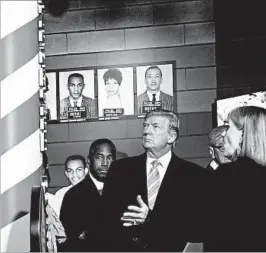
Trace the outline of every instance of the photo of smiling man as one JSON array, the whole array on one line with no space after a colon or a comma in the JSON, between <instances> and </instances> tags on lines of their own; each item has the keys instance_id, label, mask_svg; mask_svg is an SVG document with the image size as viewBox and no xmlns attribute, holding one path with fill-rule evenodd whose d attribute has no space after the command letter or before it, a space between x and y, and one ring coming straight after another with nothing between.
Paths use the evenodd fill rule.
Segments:
<instances>
[{"instance_id":1,"label":"photo of smiling man","mask_svg":"<svg viewBox=\"0 0 266 253\"><path fill-rule=\"evenodd\" d=\"M113 68L109 69L98 69L98 84L99 106L99 117L104 116L104 109L111 109L118 110L122 109L122 114L127 115L134 114L134 108L133 85L133 68Z\"/></svg>"},{"instance_id":2,"label":"photo of smiling man","mask_svg":"<svg viewBox=\"0 0 266 253\"><path fill-rule=\"evenodd\" d=\"M97 117L96 102L92 97L94 97L94 70L86 70L88 71L70 72L61 72L60 74L60 120L65 119L70 119L95 118ZM64 97L62 100L61 98Z\"/></svg>"},{"instance_id":3,"label":"photo of smiling man","mask_svg":"<svg viewBox=\"0 0 266 253\"><path fill-rule=\"evenodd\" d=\"M145 114L151 110L158 109L163 109L173 111L173 64L167 64L165 65L141 66L137 67L137 96L138 114Z\"/></svg>"}]
</instances>

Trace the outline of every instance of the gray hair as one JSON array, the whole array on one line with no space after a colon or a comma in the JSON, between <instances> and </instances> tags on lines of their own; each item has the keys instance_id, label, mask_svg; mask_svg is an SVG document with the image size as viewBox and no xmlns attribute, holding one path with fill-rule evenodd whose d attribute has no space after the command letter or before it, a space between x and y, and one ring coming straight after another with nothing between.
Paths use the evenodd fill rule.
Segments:
<instances>
[{"instance_id":1,"label":"gray hair","mask_svg":"<svg viewBox=\"0 0 266 253\"><path fill-rule=\"evenodd\" d=\"M145 120L149 118L150 117L155 116L159 116L167 118L169 122L168 126L169 132L175 132L176 134L176 138L174 142L172 144L172 149L174 149L176 144L176 142L179 136L179 121L178 117L174 112L167 110L159 109L161 110L154 110L147 113L145 117Z\"/></svg>"}]
</instances>

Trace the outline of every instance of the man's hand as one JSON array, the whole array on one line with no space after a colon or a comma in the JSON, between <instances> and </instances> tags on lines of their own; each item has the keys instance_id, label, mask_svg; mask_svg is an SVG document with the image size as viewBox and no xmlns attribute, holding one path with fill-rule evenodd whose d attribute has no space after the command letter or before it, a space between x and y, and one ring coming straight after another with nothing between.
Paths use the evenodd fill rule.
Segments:
<instances>
[{"instance_id":1,"label":"man's hand","mask_svg":"<svg viewBox=\"0 0 266 253\"><path fill-rule=\"evenodd\" d=\"M123 212L123 217L121 217L121 219L123 222L123 226L127 227L135 225L143 224L145 221L147 217L149 209L148 207L143 201L140 195L137 196L137 201L139 205L140 206L128 206L128 210L124 213Z\"/></svg>"}]
</instances>

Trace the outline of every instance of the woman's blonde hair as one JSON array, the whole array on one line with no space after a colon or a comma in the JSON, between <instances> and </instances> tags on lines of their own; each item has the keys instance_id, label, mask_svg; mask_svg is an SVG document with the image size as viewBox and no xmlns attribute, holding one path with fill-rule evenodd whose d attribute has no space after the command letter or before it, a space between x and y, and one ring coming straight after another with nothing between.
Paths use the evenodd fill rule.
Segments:
<instances>
[{"instance_id":1,"label":"woman's blonde hair","mask_svg":"<svg viewBox=\"0 0 266 253\"><path fill-rule=\"evenodd\" d=\"M256 162L261 165L266 166L266 109L258 107L252 106L242 106L244 107L239 107L231 111L228 116L228 120L232 121L238 129L243 131L242 140L242 145L241 150L239 156L244 157L248 157Z\"/></svg>"}]
</instances>

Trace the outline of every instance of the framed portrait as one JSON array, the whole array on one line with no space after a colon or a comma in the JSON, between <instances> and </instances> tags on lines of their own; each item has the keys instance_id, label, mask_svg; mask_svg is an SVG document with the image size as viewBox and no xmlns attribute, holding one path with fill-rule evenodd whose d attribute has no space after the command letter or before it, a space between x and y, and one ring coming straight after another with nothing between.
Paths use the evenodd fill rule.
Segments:
<instances>
[{"instance_id":1,"label":"framed portrait","mask_svg":"<svg viewBox=\"0 0 266 253\"><path fill-rule=\"evenodd\" d=\"M75 71L63 71L59 72L59 93L60 121L84 121L91 118L97 118L97 104L95 98L94 70L77 70Z\"/></svg>"},{"instance_id":2,"label":"framed portrait","mask_svg":"<svg viewBox=\"0 0 266 253\"><path fill-rule=\"evenodd\" d=\"M172 111L174 110L174 96L173 87L174 83L173 74L173 64L163 64L157 65L153 64L155 65L136 66L137 82L137 115L144 115L148 112L155 109L164 109Z\"/></svg>"},{"instance_id":3,"label":"framed portrait","mask_svg":"<svg viewBox=\"0 0 266 253\"><path fill-rule=\"evenodd\" d=\"M260 91L262 92L257 92L255 93L242 95L228 98L220 99L219 98L216 102L216 109L217 125L219 126L227 123L227 117L229 113L229 112L238 107L247 106L254 106L261 107L266 109L266 91Z\"/></svg>"},{"instance_id":4,"label":"framed portrait","mask_svg":"<svg viewBox=\"0 0 266 253\"><path fill-rule=\"evenodd\" d=\"M129 67L119 68L112 67L107 69L97 69L98 83L98 107L99 117L109 118L122 116L125 115L134 115L134 98L133 75L133 67Z\"/></svg>"},{"instance_id":5,"label":"framed portrait","mask_svg":"<svg viewBox=\"0 0 266 253\"><path fill-rule=\"evenodd\" d=\"M46 102L48 114L48 121L51 120L57 120L57 93L56 76L56 72L50 72L46 73L46 82L47 90L45 94L46 96Z\"/></svg>"}]
</instances>

